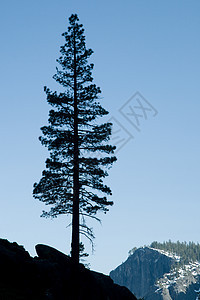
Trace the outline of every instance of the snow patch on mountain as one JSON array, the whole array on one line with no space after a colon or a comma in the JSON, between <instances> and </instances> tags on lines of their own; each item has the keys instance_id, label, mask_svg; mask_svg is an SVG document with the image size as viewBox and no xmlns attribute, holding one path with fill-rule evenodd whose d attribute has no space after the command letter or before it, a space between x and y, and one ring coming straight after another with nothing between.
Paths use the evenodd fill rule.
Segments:
<instances>
[{"instance_id":1,"label":"snow patch on mountain","mask_svg":"<svg viewBox=\"0 0 200 300\"><path fill-rule=\"evenodd\" d=\"M178 262L180 261L181 257L177 255L174 253L158 249L152 248L153 247L148 247L148 248L158 252L168 257L173 259Z\"/></svg>"},{"instance_id":2,"label":"snow patch on mountain","mask_svg":"<svg viewBox=\"0 0 200 300\"><path fill-rule=\"evenodd\" d=\"M182 267L175 266L169 273L165 273L162 278L158 279L156 283L157 290L156 291L157 293L163 290L164 289L168 289L172 286L176 293L180 293L181 292L186 293L187 289L190 284L195 283L198 281L200 272L200 263L196 261L197 262L192 262L186 265L180 266Z\"/></svg>"}]
</instances>

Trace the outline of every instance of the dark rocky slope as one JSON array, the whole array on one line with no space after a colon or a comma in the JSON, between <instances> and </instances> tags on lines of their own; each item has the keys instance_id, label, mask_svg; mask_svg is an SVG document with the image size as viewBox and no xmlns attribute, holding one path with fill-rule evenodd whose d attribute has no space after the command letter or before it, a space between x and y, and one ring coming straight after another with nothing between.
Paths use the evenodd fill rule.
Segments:
<instances>
[{"instance_id":1,"label":"dark rocky slope","mask_svg":"<svg viewBox=\"0 0 200 300\"><path fill-rule=\"evenodd\" d=\"M72 292L73 288L77 288L76 283L72 278L73 277L74 267L69 257L55 249L44 245L37 245L36 249L38 257L32 258L24 248L16 243L11 243L6 240L0 239L0 268L1 272L0 289L0 300L6 299L7 300L59 300L63 299L68 300L73 300ZM113 283L112 279L108 276L87 269L82 265L80 265L80 285L79 287L81 296L79 300L137 300L133 294L126 288Z\"/></svg>"}]
</instances>

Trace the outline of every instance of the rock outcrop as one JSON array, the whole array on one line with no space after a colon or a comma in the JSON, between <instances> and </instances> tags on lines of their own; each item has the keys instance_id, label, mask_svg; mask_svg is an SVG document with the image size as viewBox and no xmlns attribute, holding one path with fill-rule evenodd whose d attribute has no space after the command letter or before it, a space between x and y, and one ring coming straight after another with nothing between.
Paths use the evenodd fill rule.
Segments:
<instances>
[{"instance_id":1,"label":"rock outcrop","mask_svg":"<svg viewBox=\"0 0 200 300\"><path fill-rule=\"evenodd\" d=\"M0 299L13 300L59 300L61 299L72 300L74 288L78 289L76 279L74 279L74 266L70 257L51 247L44 245L37 245L36 249L38 257L32 258L24 248L16 243L11 243L6 240L0 239L0 269L2 274L0 282ZM122 287L114 283L110 277L103 274L88 270L80 263L79 270L79 282L80 300L137 300L135 296L125 287Z\"/></svg>"},{"instance_id":2,"label":"rock outcrop","mask_svg":"<svg viewBox=\"0 0 200 300\"><path fill-rule=\"evenodd\" d=\"M132 255L127 259L125 263L122 264L109 274L115 283L119 283L129 288L132 292L133 289L136 297L141 298L150 294L154 294L155 290L154 286L157 279L163 276L164 273L168 273L173 263L173 259L165 256L160 253L149 248L145 247L146 248L140 248Z\"/></svg>"}]
</instances>

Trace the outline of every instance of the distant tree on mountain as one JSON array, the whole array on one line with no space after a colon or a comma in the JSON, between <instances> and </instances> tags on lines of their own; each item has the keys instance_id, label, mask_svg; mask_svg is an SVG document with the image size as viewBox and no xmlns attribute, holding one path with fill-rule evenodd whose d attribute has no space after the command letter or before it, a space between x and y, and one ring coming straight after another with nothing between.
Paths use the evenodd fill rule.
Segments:
<instances>
[{"instance_id":1,"label":"distant tree on mountain","mask_svg":"<svg viewBox=\"0 0 200 300\"><path fill-rule=\"evenodd\" d=\"M128 254L129 256L134 254L134 253L137 249L137 247L135 247L129 251Z\"/></svg>"},{"instance_id":2,"label":"distant tree on mountain","mask_svg":"<svg viewBox=\"0 0 200 300\"><path fill-rule=\"evenodd\" d=\"M193 262L197 261L200 262L200 245L199 243L189 242L184 242L176 241L178 242L173 242L171 240L161 243L156 241L152 242L149 247L171 253L180 256L180 260L177 265L181 266L182 265L190 263L188 262ZM132 249L128 252L129 256L133 254L137 249L135 246L133 249Z\"/></svg>"},{"instance_id":3,"label":"distant tree on mountain","mask_svg":"<svg viewBox=\"0 0 200 300\"><path fill-rule=\"evenodd\" d=\"M150 247L157 249L158 249L173 253L179 256L180 256L180 260L179 264L186 264L190 262L200 261L200 245L199 243L195 244L194 242L188 242L190 243L185 242L181 242L179 241L175 242L171 242L171 240L170 240L167 242L160 243L155 241L152 243L151 243Z\"/></svg>"},{"instance_id":4,"label":"distant tree on mountain","mask_svg":"<svg viewBox=\"0 0 200 300\"><path fill-rule=\"evenodd\" d=\"M79 20L77 14L72 14L69 20L70 25L67 31L63 35L65 39L65 43L60 49L61 55L57 61L61 67L53 77L64 89L63 93L53 92L45 86L45 90L47 97L47 102L54 108L49 111L49 125L41 128L43 134L40 138L41 143L49 149L50 156L46 161L46 167L39 182L34 184L33 196L39 200L50 206L49 212L43 211L42 217L56 217L62 214L72 214L72 258L74 262L79 263L79 252L83 250L83 245L80 241L79 236L79 232L92 239L93 237L93 231L87 225L85 221L85 217L90 217L99 220L96 215L99 211L106 213L113 202L107 200L107 196L111 195L111 189L103 183L103 179L108 175L107 170L117 158L113 155L116 147L108 144L110 139L112 123L106 123L100 124L97 119L109 113L100 105L99 100L100 88L93 84L92 72L93 64L89 64L88 59L94 51L86 48L83 25L78 22ZM98 156L99 152L103 155Z\"/></svg>"}]
</instances>

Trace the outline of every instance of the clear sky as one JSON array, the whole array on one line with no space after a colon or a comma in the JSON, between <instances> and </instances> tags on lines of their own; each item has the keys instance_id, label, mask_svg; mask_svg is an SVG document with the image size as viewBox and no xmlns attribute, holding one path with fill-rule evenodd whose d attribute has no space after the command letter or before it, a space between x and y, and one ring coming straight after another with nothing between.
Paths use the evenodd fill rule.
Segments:
<instances>
[{"instance_id":1,"label":"clear sky","mask_svg":"<svg viewBox=\"0 0 200 300\"><path fill-rule=\"evenodd\" d=\"M31 254L35 256L34 245L38 243L48 244L68 254L70 250L71 229L66 227L70 222L70 217L64 216L54 220L40 219L41 211L46 207L32 197L32 184L40 179L48 153L38 140L40 133L40 127L46 124L49 110L43 90L44 84L55 91L58 87L53 78L60 47L64 41L61 34L68 27L68 17L73 13L77 13L85 29L87 46L93 49L94 74L95 83L102 88L102 105L109 110L116 126L120 126L124 138L133 137L117 153L118 161L110 171L110 175L106 182L111 186L113 193L112 199L115 204L107 215L99 215L102 220L102 225L91 222L96 235L95 244L95 253L88 258L92 269L107 273L124 261L131 248L149 244L153 241L175 240L200 242L200 220L199 216L200 206L200 143L199 139L200 119L200 0L194 0L161 0L91 1L37 0L33 1L12 0L0 2L0 23L1 33L0 62L1 70L0 74L1 98L0 137L1 141L0 156L1 207L0 212L0 237L22 244ZM143 101L140 94L146 99L146 117L136 106ZM131 113L130 108L137 110L140 131L133 125L136 121ZM88 244L87 251L91 252Z\"/></svg>"}]
</instances>

